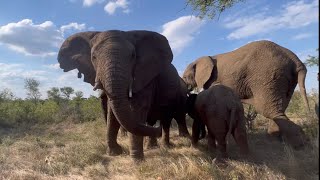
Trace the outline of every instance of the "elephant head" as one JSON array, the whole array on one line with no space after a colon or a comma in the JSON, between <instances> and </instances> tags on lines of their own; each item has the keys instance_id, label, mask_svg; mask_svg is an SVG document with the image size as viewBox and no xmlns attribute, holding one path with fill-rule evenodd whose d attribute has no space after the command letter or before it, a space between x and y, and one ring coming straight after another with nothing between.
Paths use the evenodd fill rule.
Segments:
<instances>
[{"instance_id":1,"label":"elephant head","mask_svg":"<svg viewBox=\"0 0 320 180\"><path fill-rule=\"evenodd\" d=\"M161 133L161 128L156 128L145 125L146 117L140 117L130 105L130 99L132 95L142 90L167 66L171 63L173 57L171 49L167 40L165 37L157 33L149 31L127 31L127 32L115 30L101 32L85 32L76 34L68 38L63 44L60 50L58 58L60 63L60 67L66 71L76 68L85 75L85 82L88 82L94 86L96 80L97 85L102 86L109 99L111 107L118 121L125 129L134 134L145 136L159 136Z\"/></svg>"},{"instance_id":2,"label":"elephant head","mask_svg":"<svg viewBox=\"0 0 320 180\"><path fill-rule=\"evenodd\" d=\"M73 35L67 38L62 44L58 54L58 61L60 65L60 68L64 70L64 72L67 72L74 69L78 69L79 73L78 74L78 78L81 78L83 73L84 75L84 82L91 83L89 84L94 85L95 79L95 75L96 73L91 62L91 52L90 41L95 35L99 33L100 32L81 32Z\"/></svg>"},{"instance_id":3,"label":"elephant head","mask_svg":"<svg viewBox=\"0 0 320 180\"><path fill-rule=\"evenodd\" d=\"M204 88L202 89L207 89L215 79L215 75L213 74L218 72L214 71L215 66L215 62L213 58L209 56L205 56L199 58L192 63L188 65L183 74L183 79L186 83L188 86L189 90L191 90L198 86L199 89Z\"/></svg>"}]
</instances>

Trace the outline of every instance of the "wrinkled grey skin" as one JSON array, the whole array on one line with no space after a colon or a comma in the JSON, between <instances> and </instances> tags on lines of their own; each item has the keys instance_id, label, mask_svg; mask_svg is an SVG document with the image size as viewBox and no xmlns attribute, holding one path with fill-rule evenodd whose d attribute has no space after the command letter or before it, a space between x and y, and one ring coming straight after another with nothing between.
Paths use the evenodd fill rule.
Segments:
<instances>
[{"instance_id":1,"label":"wrinkled grey skin","mask_svg":"<svg viewBox=\"0 0 320 180\"><path fill-rule=\"evenodd\" d=\"M85 32L74 34L65 40L60 49L58 56L58 60L62 69L66 72L76 68L79 70L78 78L84 73L84 81L89 83L94 86L96 77L99 77L106 96L101 98L103 105L107 101L107 134L107 145L111 151L118 151L121 147L115 142L120 125L130 132L130 154L135 159L143 159L143 136L152 136L157 137L161 136L161 127L156 128L146 125L148 113L154 108L154 88L157 84L155 80L158 76L168 68L171 68L172 52L167 40L165 37L157 33L148 31L114 31L96 32ZM161 99L164 101L169 99Z\"/></svg>"},{"instance_id":2,"label":"wrinkled grey skin","mask_svg":"<svg viewBox=\"0 0 320 180\"><path fill-rule=\"evenodd\" d=\"M184 81L188 84L189 88L195 88L195 87L207 89L211 84L218 83L229 87L235 91L240 98L242 102L253 105L258 113L272 120L267 132L278 137L282 136L285 140L295 148L303 147L304 143L304 134L301 127L289 120L285 113L285 111L291 98L297 83L299 84L300 91L307 108L309 111L308 101L306 96L305 81L307 70L305 66L293 52L272 42L263 40L250 43L235 50L230 52L213 56L209 56L201 57L188 65L184 72L183 77Z\"/></svg>"},{"instance_id":3,"label":"wrinkled grey skin","mask_svg":"<svg viewBox=\"0 0 320 180\"><path fill-rule=\"evenodd\" d=\"M208 144L209 150L218 150L217 155L215 161L220 162L227 158L226 145L227 135L231 133L239 147L242 154L248 154L249 150L246 131L243 106L239 97L235 94L231 88L221 85L214 85L207 89L203 91L198 94L190 94L190 95L187 101L188 109L188 115L194 119L192 130L192 145L196 145L199 139L200 132L199 130L202 123L206 125L208 130Z\"/></svg>"},{"instance_id":4,"label":"wrinkled grey skin","mask_svg":"<svg viewBox=\"0 0 320 180\"><path fill-rule=\"evenodd\" d=\"M153 108L149 111L147 121L148 125L154 126L159 119L162 125L163 130L161 143L167 147L171 146L169 139L169 130L171 123L173 117L177 122L179 130L179 136L190 137L190 135L187 129L185 116L187 111L186 108L186 103L188 92L187 86L183 80L179 76L176 70L172 64L170 69L169 67L155 79L156 82L154 99ZM151 136L146 147L153 148L157 146L157 139ZM114 152L109 152L109 154L116 155L121 154L122 150L119 145L118 147ZM99 78L96 78L96 84L95 89L101 89L102 85L103 84L99 82ZM115 142L116 142L116 137L113 137Z\"/></svg>"}]
</instances>

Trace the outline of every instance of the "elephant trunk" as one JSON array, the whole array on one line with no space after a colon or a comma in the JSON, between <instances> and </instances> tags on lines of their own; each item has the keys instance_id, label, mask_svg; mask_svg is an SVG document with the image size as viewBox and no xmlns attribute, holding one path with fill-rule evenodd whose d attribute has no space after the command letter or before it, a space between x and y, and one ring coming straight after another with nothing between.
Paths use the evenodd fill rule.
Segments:
<instances>
[{"instance_id":1,"label":"elephant trunk","mask_svg":"<svg viewBox=\"0 0 320 180\"><path fill-rule=\"evenodd\" d=\"M147 117L147 113L143 114L144 113L132 107L129 98L129 85L132 80L130 69L131 65L122 62L128 62L128 60L121 61L119 58L114 58L112 59L118 62L107 63L100 67L107 67L107 68L97 72L99 77L104 77L99 80L101 80L108 97L110 100L110 107L121 126L131 133L136 135L143 136L147 136L160 137L162 132L161 127L153 127L146 124Z\"/></svg>"},{"instance_id":2,"label":"elephant trunk","mask_svg":"<svg viewBox=\"0 0 320 180\"><path fill-rule=\"evenodd\" d=\"M144 117L141 112L136 112L133 110L131 108L128 100L123 99L121 100L110 100L110 105L115 115L119 122L125 129L133 134L141 136L146 136L161 137L162 130L161 127L155 127L149 126L145 123L147 118L146 113Z\"/></svg>"}]
</instances>

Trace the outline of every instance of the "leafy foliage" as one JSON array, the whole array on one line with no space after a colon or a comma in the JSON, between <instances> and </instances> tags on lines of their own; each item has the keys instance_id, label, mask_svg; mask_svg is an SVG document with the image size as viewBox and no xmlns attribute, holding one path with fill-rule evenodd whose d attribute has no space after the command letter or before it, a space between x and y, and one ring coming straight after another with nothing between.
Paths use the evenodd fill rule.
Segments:
<instances>
[{"instance_id":1,"label":"leafy foliage","mask_svg":"<svg viewBox=\"0 0 320 180\"><path fill-rule=\"evenodd\" d=\"M257 113L255 110L254 106L252 105L244 104L245 118L246 122L246 126L248 130L252 130L253 128L253 122L256 118L258 114Z\"/></svg>"},{"instance_id":2,"label":"leafy foliage","mask_svg":"<svg viewBox=\"0 0 320 180\"><path fill-rule=\"evenodd\" d=\"M38 80L31 78L26 78L25 81L25 86L24 86L27 91L27 95L29 99L34 100L32 101L36 102L40 99L41 95L40 90L39 92L39 88L40 82Z\"/></svg>"},{"instance_id":3,"label":"leafy foliage","mask_svg":"<svg viewBox=\"0 0 320 180\"><path fill-rule=\"evenodd\" d=\"M13 93L10 89L7 88L3 90L0 92L0 102L12 100L14 98L14 94Z\"/></svg>"},{"instance_id":4,"label":"leafy foliage","mask_svg":"<svg viewBox=\"0 0 320 180\"><path fill-rule=\"evenodd\" d=\"M71 87L62 87L64 88L60 88L60 90L63 95L66 99L70 99L70 95L74 93L74 89Z\"/></svg>"},{"instance_id":5,"label":"leafy foliage","mask_svg":"<svg viewBox=\"0 0 320 180\"><path fill-rule=\"evenodd\" d=\"M218 15L228 8L232 7L235 4L245 0L187 0L187 6L190 5L194 11L195 11L199 14L196 15L201 18L207 17L211 19L215 17L218 13Z\"/></svg>"},{"instance_id":6,"label":"leafy foliage","mask_svg":"<svg viewBox=\"0 0 320 180\"><path fill-rule=\"evenodd\" d=\"M55 87L52 87L51 89L47 91L47 93L48 99L52 100L59 104L59 103L61 100L61 95L59 91L59 88Z\"/></svg>"},{"instance_id":7,"label":"leafy foliage","mask_svg":"<svg viewBox=\"0 0 320 180\"><path fill-rule=\"evenodd\" d=\"M307 60L306 60L305 64L310 67L315 66L319 66L319 56L315 57L317 56L311 56L309 55ZM317 51L319 50L318 48Z\"/></svg>"},{"instance_id":8,"label":"leafy foliage","mask_svg":"<svg viewBox=\"0 0 320 180\"><path fill-rule=\"evenodd\" d=\"M64 100L62 97L59 88L53 87L48 92L48 99L42 100L37 99L37 103L33 103L35 102L33 98L25 99L26 100L19 99L15 99L12 92L8 89L4 89L3 91L0 91L0 126L5 127L13 127L18 126L22 123L26 124L35 124L54 123L63 121L67 120L71 120L74 122L79 122L94 121L102 116L102 110L100 106L100 99L94 96L87 99L83 98L83 94L81 91L77 91L74 100L67 99L71 97L66 95ZM30 85L38 85L33 81ZM67 90L67 95L70 95L71 91ZM36 87L32 90L38 90Z\"/></svg>"}]
</instances>

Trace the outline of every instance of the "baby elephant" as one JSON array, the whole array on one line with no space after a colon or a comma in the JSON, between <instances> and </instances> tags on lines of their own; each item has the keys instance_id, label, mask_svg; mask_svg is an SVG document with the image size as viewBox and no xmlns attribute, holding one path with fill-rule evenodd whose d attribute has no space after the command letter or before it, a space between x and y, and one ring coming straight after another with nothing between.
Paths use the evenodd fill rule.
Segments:
<instances>
[{"instance_id":1,"label":"baby elephant","mask_svg":"<svg viewBox=\"0 0 320 180\"><path fill-rule=\"evenodd\" d=\"M198 94L190 94L187 101L188 111L189 116L194 119L192 130L192 145L195 146L199 140L200 128L204 123L207 127L208 131L208 146L209 150L215 150L217 147L217 155L214 161L217 162L223 162L225 157L227 159L226 144L226 138L227 134L232 134L236 142L240 146L240 150L242 154L248 154L249 152L246 130L244 119L244 113L243 106L239 98L233 91L231 88L221 85L214 85L208 89L203 91Z\"/></svg>"}]
</instances>

